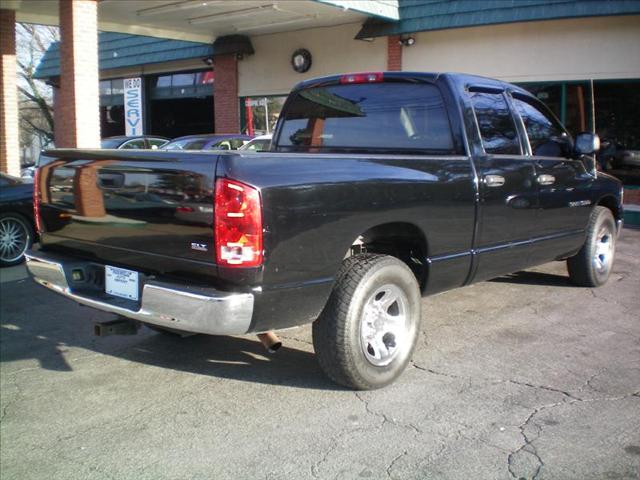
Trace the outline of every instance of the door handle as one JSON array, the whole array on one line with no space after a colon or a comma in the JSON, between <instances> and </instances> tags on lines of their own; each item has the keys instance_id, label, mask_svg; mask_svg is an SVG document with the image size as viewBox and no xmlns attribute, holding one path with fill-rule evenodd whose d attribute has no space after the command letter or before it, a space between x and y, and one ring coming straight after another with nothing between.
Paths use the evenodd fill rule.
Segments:
<instances>
[{"instance_id":1,"label":"door handle","mask_svg":"<svg viewBox=\"0 0 640 480\"><path fill-rule=\"evenodd\" d=\"M553 175L546 174L542 174L537 177L538 184L543 185L550 185L554 183L556 179Z\"/></svg>"},{"instance_id":2,"label":"door handle","mask_svg":"<svg viewBox=\"0 0 640 480\"><path fill-rule=\"evenodd\" d=\"M505 178L503 176L497 175L485 175L484 177L484 181L487 187L498 187L503 186L505 182Z\"/></svg>"}]
</instances>

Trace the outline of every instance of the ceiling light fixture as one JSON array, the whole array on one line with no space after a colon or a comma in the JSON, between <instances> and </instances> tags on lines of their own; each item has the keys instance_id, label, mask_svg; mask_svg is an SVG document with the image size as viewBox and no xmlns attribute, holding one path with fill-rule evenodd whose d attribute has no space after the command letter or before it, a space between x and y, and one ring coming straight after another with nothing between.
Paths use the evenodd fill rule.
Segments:
<instances>
[{"instance_id":1,"label":"ceiling light fixture","mask_svg":"<svg viewBox=\"0 0 640 480\"><path fill-rule=\"evenodd\" d=\"M415 38L411 36L403 36L399 41L400 44L406 47L409 47L414 45L415 43Z\"/></svg>"},{"instance_id":2,"label":"ceiling light fixture","mask_svg":"<svg viewBox=\"0 0 640 480\"><path fill-rule=\"evenodd\" d=\"M276 6L272 4L263 5L244 9L225 12L215 14L192 18L187 21L193 25L211 23L221 20L225 20L230 18L246 16L259 11L276 10Z\"/></svg>"},{"instance_id":3,"label":"ceiling light fixture","mask_svg":"<svg viewBox=\"0 0 640 480\"><path fill-rule=\"evenodd\" d=\"M173 3L144 9L136 11L137 16L150 16L165 13L172 13L177 11L217 5L224 3L224 0L189 0L181 2Z\"/></svg>"}]
</instances>

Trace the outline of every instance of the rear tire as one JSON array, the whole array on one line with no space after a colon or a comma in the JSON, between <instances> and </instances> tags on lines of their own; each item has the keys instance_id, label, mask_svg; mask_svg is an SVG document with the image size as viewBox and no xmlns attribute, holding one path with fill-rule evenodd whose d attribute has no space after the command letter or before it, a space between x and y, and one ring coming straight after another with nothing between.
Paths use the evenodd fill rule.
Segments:
<instances>
[{"instance_id":1,"label":"rear tire","mask_svg":"<svg viewBox=\"0 0 640 480\"><path fill-rule=\"evenodd\" d=\"M421 314L421 298L419 286L413 273L403 262L394 257L381 255L365 254L350 257L344 260L325 308L313 325L313 345L322 370L338 384L354 389L365 390L380 388L391 383L401 375L411 358L418 337Z\"/></svg>"},{"instance_id":2,"label":"rear tire","mask_svg":"<svg viewBox=\"0 0 640 480\"><path fill-rule=\"evenodd\" d=\"M617 237L616 222L610 210L606 207L596 206L592 213L589 221L585 243L577 254L566 261L571 282L578 286L591 287L598 287L607 282L611 272L615 255L615 246Z\"/></svg>"}]
</instances>

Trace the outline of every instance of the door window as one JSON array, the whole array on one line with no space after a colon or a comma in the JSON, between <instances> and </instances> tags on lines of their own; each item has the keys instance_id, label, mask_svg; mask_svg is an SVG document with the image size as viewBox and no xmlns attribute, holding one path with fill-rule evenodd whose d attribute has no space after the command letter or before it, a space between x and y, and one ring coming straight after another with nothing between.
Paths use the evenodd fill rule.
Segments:
<instances>
[{"instance_id":1,"label":"door window","mask_svg":"<svg viewBox=\"0 0 640 480\"><path fill-rule=\"evenodd\" d=\"M485 152L489 154L498 154L521 155L521 148L514 120L504 97L502 93L494 93L471 91L470 95L482 141Z\"/></svg>"},{"instance_id":2,"label":"door window","mask_svg":"<svg viewBox=\"0 0 640 480\"><path fill-rule=\"evenodd\" d=\"M136 140L131 140L121 145L120 149L144 149L145 147L145 140L143 139L134 139Z\"/></svg>"},{"instance_id":3,"label":"door window","mask_svg":"<svg viewBox=\"0 0 640 480\"><path fill-rule=\"evenodd\" d=\"M519 98L513 98L514 104L517 111L522 118L531 147L532 154L538 156L563 157L568 157L570 153L570 140L565 131L550 113L546 112L529 102Z\"/></svg>"},{"instance_id":4,"label":"door window","mask_svg":"<svg viewBox=\"0 0 640 480\"><path fill-rule=\"evenodd\" d=\"M168 141L164 139L156 138L149 138L148 141L151 148L159 148L167 143L168 143Z\"/></svg>"}]
</instances>

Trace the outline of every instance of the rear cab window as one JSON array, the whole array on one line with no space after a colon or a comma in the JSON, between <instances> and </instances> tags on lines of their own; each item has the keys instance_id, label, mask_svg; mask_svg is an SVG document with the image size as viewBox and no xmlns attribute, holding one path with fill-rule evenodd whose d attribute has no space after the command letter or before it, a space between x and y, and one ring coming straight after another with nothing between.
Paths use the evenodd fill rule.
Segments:
<instances>
[{"instance_id":1,"label":"rear cab window","mask_svg":"<svg viewBox=\"0 0 640 480\"><path fill-rule=\"evenodd\" d=\"M287 103L281 119L278 141L274 142L280 151L309 152L382 152L421 154L456 154L450 123L441 93L436 85L404 82L381 82L360 84L343 84L309 88L296 92Z\"/></svg>"}]
</instances>

